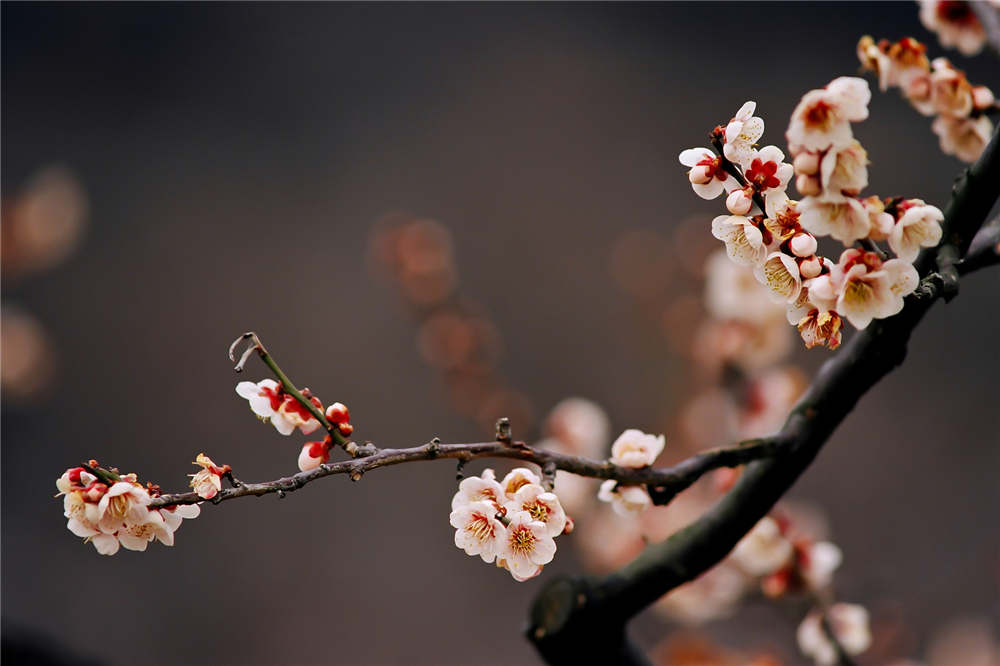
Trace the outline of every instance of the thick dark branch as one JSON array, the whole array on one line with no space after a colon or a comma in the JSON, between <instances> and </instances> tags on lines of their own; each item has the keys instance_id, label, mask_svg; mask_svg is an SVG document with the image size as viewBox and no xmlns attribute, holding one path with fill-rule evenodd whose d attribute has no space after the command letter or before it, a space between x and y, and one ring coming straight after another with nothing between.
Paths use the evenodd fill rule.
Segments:
<instances>
[{"instance_id":1,"label":"thick dark branch","mask_svg":"<svg viewBox=\"0 0 1000 666\"><path fill-rule=\"evenodd\" d=\"M504 442L500 441L464 444L443 444L432 442L422 446L403 449L379 449L370 455L323 465L316 469L264 483L242 483L237 487L220 491L211 501L216 503L240 497L290 492L322 477L338 474L348 474L354 481L370 470L403 463L443 459L466 461L479 458L503 458L519 460L599 479L613 479L624 485L648 485L653 493L661 497L672 496L691 485L707 472L723 467L734 467L779 454L783 441L777 437L746 441L734 448L713 450L700 453L673 466L636 468L622 467L611 463L529 447L522 442ZM205 501L194 492L160 495L152 501L154 507Z\"/></svg>"},{"instance_id":2,"label":"thick dark branch","mask_svg":"<svg viewBox=\"0 0 1000 666\"><path fill-rule=\"evenodd\" d=\"M985 267L1000 264L1000 215L981 228L974 238L964 258L956 266L959 274L964 275Z\"/></svg>"},{"instance_id":3,"label":"thick dark branch","mask_svg":"<svg viewBox=\"0 0 1000 666\"><path fill-rule=\"evenodd\" d=\"M825 442L861 398L875 384L904 360L911 332L938 298L954 292L950 280L936 271L954 272L956 259L962 256L1000 194L1000 149L996 132L980 159L958 179L945 214L943 245L919 258L925 276L916 292L907 298L903 311L891 318L876 321L855 336L823 366L778 435L783 440L781 456L752 463L731 491L695 522L664 541L647 547L632 563L603 578L561 578L548 583L535 601L527 634L549 663L566 663L613 655L625 637L625 626L630 618L672 589L692 580L722 560L748 531L767 514L813 460ZM605 652L595 657L595 645Z\"/></svg>"}]
</instances>

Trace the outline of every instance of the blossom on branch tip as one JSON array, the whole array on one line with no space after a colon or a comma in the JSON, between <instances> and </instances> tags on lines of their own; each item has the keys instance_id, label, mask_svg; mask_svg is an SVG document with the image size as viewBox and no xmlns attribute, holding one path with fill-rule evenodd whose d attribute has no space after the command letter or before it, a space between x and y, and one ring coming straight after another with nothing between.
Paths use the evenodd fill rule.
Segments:
<instances>
[{"instance_id":1,"label":"blossom on branch tip","mask_svg":"<svg viewBox=\"0 0 1000 666\"><path fill-rule=\"evenodd\" d=\"M835 603L825 613L832 632L840 646L850 657L864 652L871 645L871 633L869 627L869 618L867 610L860 605L843 603ZM815 661L818 666L834 666L839 658L837 648L829 638L822 624L822 614L818 611L813 611L803 620L797 631L797 640L800 650Z\"/></svg>"},{"instance_id":2,"label":"blossom on branch tip","mask_svg":"<svg viewBox=\"0 0 1000 666\"><path fill-rule=\"evenodd\" d=\"M236 387L236 392L250 403L251 410L261 418L270 421L281 435L290 435L298 426L302 433L307 435L319 428L321 424L311 414L294 396L285 392L279 383L271 379L265 379L255 383L248 381L240 382ZM319 409L322 410L322 403L316 398L308 395L308 389L303 389L302 394Z\"/></svg>"},{"instance_id":3,"label":"blossom on branch tip","mask_svg":"<svg viewBox=\"0 0 1000 666\"><path fill-rule=\"evenodd\" d=\"M621 516L630 516L639 513L651 506L652 502L648 492L642 486L619 486L616 480L610 479L603 482L599 488L598 499L611 504L613 510Z\"/></svg>"},{"instance_id":4,"label":"blossom on branch tip","mask_svg":"<svg viewBox=\"0 0 1000 666\"><path fill-rule=\"evenodd\" d=\"M533 519L528 511L520 511L509 515L510 521L496 557L502 558L506 567L516 579L523 580L537 575L539 567L549 563L553 559L556 548L553 538L549 535L545 524Z\"/></svg>"},{"instance_id":5,"label":"blossom on branch tip","mask_svg":"<svg viewBox=\"0 0 1000 666\"><path fill-rule=\"evenodd\" d=\"M203 499L212 499L221 489L221 476L231 471L230 465L218 466L207 456L200 452L192 464L198 465L203 468L196 473L191 475L190 487Z\"/></svg>"},{"instance_id":6,"label":"blossom on branch tip","mask_svg":"<svg viewBox=\"0 0 1000 666\"><path fill-rule=\"evenodd\" d=\"M707 148L693 148L682 151L679 156L679 160L682 165L691 167L688 173L689 179L696 194L702 198L709 200L717 198L724 191L728 192L739 187L737 181L725 171L722 165L722 158Z\"/></svg>"},{"instance_id":7,"label":"blossom on branch tip","mask_svg":"<svg viewBox=\"0 0 1000 666\"><path fill-rule=\"evenodd\" d=\"M493 562L507 536L507 529L501 521L496 518L497 510L492 503L479 501L461 504L453 509L449 518L450 524L456 529L455 545L465 551L469 556L479 555L483 561L489 563Z\"/></svg>"},{"instance_id":8,"label":"blossom on branch tip","mask_svg":"<svg viewBox=\"0 0 1000 666\"><path fill-rule=\"evenodd\" d=\"M752 101L747 101L725 127L723 151L726 158L746 169L751 163L753 145L762 137L764 130L764 122L762 118L753 115L756 108L756 103Z\"/></svg>"},{"instance_id":9,"label":"blossom on branch tip","mask_svg":"<svg viewBox=\"0 0 1000 666\"><path fill-rule=\"evenodd\" d=\"M612 454L610 461L618 466L637 468L645 467L653 464L662 451L665 445L665 439L663 435L657 435L647 434L637 429L628 429L623 432L612 445Z\"/></svg>"}]
</instances>

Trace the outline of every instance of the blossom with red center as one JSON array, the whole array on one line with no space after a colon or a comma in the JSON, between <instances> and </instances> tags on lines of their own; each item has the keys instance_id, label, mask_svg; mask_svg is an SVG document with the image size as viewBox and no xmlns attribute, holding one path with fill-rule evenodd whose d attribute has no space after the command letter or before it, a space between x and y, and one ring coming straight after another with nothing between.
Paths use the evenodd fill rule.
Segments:
<instances>
[{"instance_id":1,"label":"blossom with red center","mask_svg":"<svg viewBox=\"0 0 1000 666\"><path fill-rule=\"evenodd\" d=\"M963 55L972 56L982 50L987 40L986 34L969 2L952 0L920 0L920 20L926 29L936 34L942 46L957 48Z\"/></svg>"},{"instance_id":2,"label":"blossom with red center","mask_svg":"<svg viewBox=\"0 0 1000 666\"><path fill-rule=\"evenodd\" d=\"M688 174L690 182L696 194L702 198L709 200L717 198L724 191L728 192L740 186L737 182L722 166L722 158L707 148L693 148L682 151L679 156L679 160L682 165L690 167Z\"/></svg>"},{"instance_id":3,"label":"blossom with red center","mask_svg":"<svg viewBox=\"0 0 1000 666\"><path fill-rule=\"evenodd\" d=\"M462 480L452 500L451 506L453 510L463 505L478 502L488 502L494 506L495 511L500 511L506 498L502 485L496 481L492 469L486 469L480 477L468 477Z\"/></svg>"},{"instance_id":4,"label":"blossom with red center","mask_svg":"<svg viewBox=\"0 0 1000 666\"><path fill-rule=\"evenodd\" d=\"M270 379L265 379L256 383L245 381L237 385L236 392L249 401L251 410L263 420L269 420L280 434L290 435L297 426L304 434L310 434L322 425L313 417L309 410L290 394L286 393L277 381ZM302 394L319 410L324 409L319 399L309 395L308 389L303 389Z\"/></svg>"},{"instance_id":5,"label":"blossom with red center","mask_svg":"<svg viewBox=\"0 0 1000 666\"><path fill-rule=\"evenodd\" d=\"M797 327L807 349L819 346L825 346L832 350L836 349L841 343L841 336L842 320L837 312L826 310L822 311L813 307L807 314L798 321Z\"/></svg>"},{"instance_id":6,"label":"blossom with red center","mask_svg":"<svg viewBox=\"0 0 1000 666\"><path fill-rule=\"evenodd\" d=\"M839 77L824 88L807 92L793 112L786 137L794 155L803 150L816 151L846 147L853 138L849 123L864 120L868 114L867 107L871 94L866 81L855 77Z\"/></svg>"},{"instance_id":7,"label":"blossom with red center","mask_svg":"<svg viewBox=\"0 0 1000 666\"><path fill-rule=\"evenodd\" d=\"M780 181L775 175L777 171L778 164L774 162L764 162L759 158L755 158L752 162L750 167L746 172L744 177L755 186L758 191L762 191L769 188L776 188L780 186Z\"/></svg>"},{"instance_id":8,"label":"blossom with red center","mask_svg":"<svg viewBox=\"0 0 1000 666\"><path fill-rule=\"evenodd\" d=\"M484 562L490 563L494 561L507 536L507 527L496 517L497 511L494 505L488 502L472 502L459 505L451 512L449 520L452 527L456 528L455 541L456 546L462 549L470 556L479 555Z\"/></svg>"},{"instance_id":9,"label":"blossom with red center","mask_svg":"<svg viewBox=\"0 0 1000 666\"><path fill-rule=\"evenodd\" d=\"M553 537L549 535L545 524L534 519L528 511L521 511L509 515L510 521L496 557L503 559L506 567L516 579L526 579L537 575L539 567L552 561L556 548Z\"/></svg>"},{"instance_id":10,"label":"blossom with red center","mask_svg":"<svg viewBox=\"0 0 1000 666\"><path fill-rule=\"evenodd\" d=\"M531 484L523 486L519 489L512 500L505 504L510 514L520 511L525 511L535 520L545 524L547 535L554 538L562 534L567 522L567 518L559 499L555 493L546 491L541 486Z\"/></svg>"}]
</instances>

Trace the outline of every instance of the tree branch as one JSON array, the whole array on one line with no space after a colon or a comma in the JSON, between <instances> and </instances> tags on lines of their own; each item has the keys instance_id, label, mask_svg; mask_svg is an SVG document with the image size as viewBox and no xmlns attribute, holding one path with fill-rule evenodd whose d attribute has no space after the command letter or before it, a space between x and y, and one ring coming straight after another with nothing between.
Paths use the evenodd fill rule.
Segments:
<instances>
[{"instance_id":1,"label":"tree branch","mask_svg":"<svg viewBox=\"0 0 1000 666\"><path fill-rule=\"evenodd\" d=\"M636 614L674 588L692 580L722 560L752 527L764 517L810 464L829 437L867 391L904 360L911 333L937 299L954 292L948 278L935 270L955 270L955 261L963 255L1000 194L1000 142L996 131L980 158L957 179L943 222L944 242L938 249L926 252L916 262L924 277L918 290L907 298L902 312L890 318L876 321L860 332L822 366L809 389L792 412L778 436L784 440L782 456L751 463L735 486L695 522L662 542L650 546L625 567L605 577L565 577L552 580L535 599L526 634L546 660L555 664L592 660L613 659L627 641L625 625Z\"/></svg>"},{"instance_id":2,"label":"tree branch","mask_svg":"<svg viewBox=\"0 0 1000 666\"><path fill-rule=\"evenodd\" d=\"M785 441L776 437L745 441L733 448L724 448L702 452L673 466L657 468L650 467L638 468L621 467L608 461L601 461L529 447L522 442L507 442L501 441L463 444L441 444L435 441L421 446L402 449L377 449L363 457L322 465L316 469L262 483L241 482L238 487L221 490L211 501L217 503L241 497L291 492L319 478L345 473L357 481L369 470L403 463L444 459L456 459L463 462L480 458L503 458L519 460L584 476L602 479L613 479L624 485L648 485L652 494L660 498L659 503L664 503L708 472L723 467L734 467L779 454ZM160 495L150 505L156 507L203 502L203 498L192 492Z\"/></svg>"}]
</instances>

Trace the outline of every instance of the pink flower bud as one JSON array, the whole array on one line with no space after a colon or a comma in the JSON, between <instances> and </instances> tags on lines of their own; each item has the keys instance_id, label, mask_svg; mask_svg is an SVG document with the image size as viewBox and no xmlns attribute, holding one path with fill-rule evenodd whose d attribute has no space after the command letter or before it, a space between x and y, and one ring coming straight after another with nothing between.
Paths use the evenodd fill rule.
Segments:
<instances>
[{"instance_id":1,"label":"pink flower bud","mask_svg":"<svg viewBox=\"0 0 1000 666\"><path fill-rule=\"evenodd\" d=\"M752 200L743 189L733 191L727 198L726 204L729 211L734 215L746 215L751 209L753 204Z\"/></svg>"},{"instance_id":2,"label":"pink flower bud","mask_svg":"<svg viewBox=\"0 0 1000 666\"><path fill-rule=\"evenodd\" d=\"M817 241L811 234L803 233L798 233L790 240L790 247L794 255L805 258L814 255L817 248Z\"/></svg>"},{"instance_id":3,"label":"pink flower bud","mask_svg":"<svg viewBox=\"0 0 1000 666\"><path fill-rule=\"evenodd\" d=\"M329 461L330 457L329 449L329 445L324 442L306 442L301 451L298 460L299 469L304 472L314 469Z\"/></svg>"},{"instance_id":4,"label":"pink flower bud","mask_svg":"<svg viewBox=\"0 0 1000 666\"><path fill-rule=\"evenodd\" d=\"M988 87L984 86L977 86L972 88L973 106L977 109L984 109L991 106L994 101L994 95Z\"/></svg>"},{"instance_id":5,"label":"pink flower bud","mask_svg":"<svg viewBox=\"0 0 1000 666\"><path fill-rule=\"evenodd\" d=\"M818 177L813 176L803 175L799 175L796 180L796 189L804 196L818 196L822 191Z\"/></svg>"},{"instance_id":6,"label":"pink flower bud","mask_svg":"<svg viewBox=\"0 0 1000 666\"><path fill-rule=\"evenodd\" d=\"M822 263L820 259L814 255L806 259L805 259L799 263L799 270L801 277L807 279L819 276L822 270ZM815 240L813 240L813 244L815 245Z\"/></svg>"},{"instance_id":7,"label":"pink flower bud","mask_svg":"<svg viewBox=\"0 0 1000 666\"><path fill-rule=\"evenodd\" d=\"M795 158L793 164L795 173L799 175L813 175L817 173L819 169L819 157L817 153L811 152L801 152Z\"/></svg>"}]
</instances>

